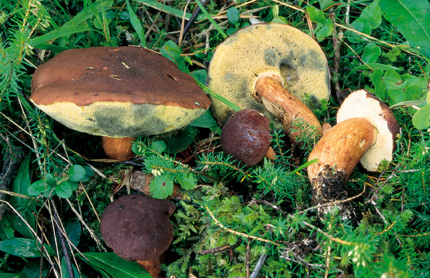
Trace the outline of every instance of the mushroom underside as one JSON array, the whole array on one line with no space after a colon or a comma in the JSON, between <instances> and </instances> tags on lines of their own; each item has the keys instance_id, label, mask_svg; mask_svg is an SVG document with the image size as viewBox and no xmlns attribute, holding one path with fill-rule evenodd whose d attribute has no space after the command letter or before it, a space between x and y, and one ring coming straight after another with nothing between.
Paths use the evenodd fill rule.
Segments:
<instances>
[{"instance_id":1,"label":"mushroom underside","mask_svg":"<svg viewBox=\"0 0 430 278\"><path fill-rule=\"evenodd\" d=\"M320 47L311 37L297 29L285 24L271 24L258 24L245 27L234 34L217 47L208 71L208 87L213 91L232 101L242 109L251 108L262 112L273 122L277 124L276 128L281 128L280 122L274 117L257 101L253 98L253 94L256 81L260 76L267 75L277 76L288 91L302 101L308 97L318 100L327 100L330 93L330 78L326 58ZM219 100L212 99L215 117L223 124L234 111Z\"/></svg>"},{"instance_id":2,"label":"mushroom underside","mask_svg":"<svg viewBox=\"0 0 430 278\"><path fill-rule=\"evenodd\" d=\"M80 107L73 103L56 103L45 106L41 105L35 105L39 108L59 122L72 129L94 135L117 138L126 137L131 137L160 134L181 128L187 125L204 113L207 109L188 109L178 106L157 105L149 104L137 104L118 102L98 102L92 104Z\"/></svg>"}]
</instances>

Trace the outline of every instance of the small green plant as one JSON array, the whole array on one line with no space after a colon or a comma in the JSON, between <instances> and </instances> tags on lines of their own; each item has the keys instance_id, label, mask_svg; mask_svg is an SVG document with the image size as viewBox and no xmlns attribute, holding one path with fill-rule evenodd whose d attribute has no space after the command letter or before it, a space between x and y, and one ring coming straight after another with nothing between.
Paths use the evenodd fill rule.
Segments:
<instances>
[{"instance_id":1,"label":"small green plant","mask_svg":"<svg viewBox=\"0 0 430 278\"><path fill-rule=\"evenodd\" d=\"M78 189L79 185L78 182L86 182L94 175L94 171L88 166L83 166L76 164L71 166L66 174L63 174L58 180L53 174L46 174L43 180L39 180L32 183L28 189L27 192L29 196L34 196L43 195L43 197L48 197L57 195L58 197L66 199L71 197L74 191Z\"/></svg>"},{"instance_id":2,"label":"small green plant","mask_svg":"<svg viewBox=\"0 0 430 278\"><path fill-rule=\"evenodd\" d=\"M165 154L167 147L166 143L163 141L153 141L149 146L142 142L140 142L133 144L133 152L139 155L143 155L145 158L145 172L152 175L153 177L150 182L149 189L154 198L164 199L170 196L173 192L173 187L174 183L179 183L184 190L195 188L196 184L196 179L193 173L189 167L176 161Z\"/></svg>"}]
</instances>

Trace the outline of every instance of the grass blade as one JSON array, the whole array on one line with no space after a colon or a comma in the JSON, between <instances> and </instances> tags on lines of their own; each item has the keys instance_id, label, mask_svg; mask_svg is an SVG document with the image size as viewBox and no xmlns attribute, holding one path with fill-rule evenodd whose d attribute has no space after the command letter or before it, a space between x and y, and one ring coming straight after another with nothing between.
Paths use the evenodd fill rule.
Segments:
<instances>
[{"instance_id":1,"label":"grass blade","mask_svg":"<svg viewBox=\"0 0 430 278\"><path fill-rule=\"evenodd\" d=\"M179 18L181 18L184 16L184 12L178 9L168 6L164 3L160 3L152 0L135 0L135 2L138 2L150 7L164 12L175 16ZM190 13L185 13L185 19L188 20L191 18L192 14ZM201 16L196 18L198 19L196 20L201 20L205 18Z\"/></svg>"},{"instance_id":2,"label":"grass blade","mask_svg":"<svg viewBox=\"0 0 430 278\"><path fill-rule=\"evenodd\" d=\"M89 31L93 30L87 26L79 26L94 15L89 9L84 9L61 27L48 33L34 38L29 41L29 44L33 47L37 48L41 48L46 43L62 37L66 37L76 33L80 33ZM110 7L113 2L110 0L107 1L98 1L93 4L97 11L99 12L104 8Z\"/></svg>"},{"instance_id":3,"label":"grass blade","mask_svg":"<svg viewBox=\"0 0 430 278\"><path fill-rule=\"evenodd\" d=\"M130 5L129 0L126 0L127 10L129 14L130 18L130 22L135 30L137 35L138 36L142 46L146 48L147 46L146 42L145 33L143 29L142 25L140 21L136 15L133 11Z\"/></svg>"},{"instance_id":4,"label":"grass blade","mask_svg":"<svg viewBox=\"0 0 430 278\"><path fill-rule=\"evenodd\" d=\"M196 2L199 7L203 13L206 18L213 24L216 29L225 40L228 36L225 33L219 26L215 21L204 7L200 2L199 0L196 0Z\"/></svg>"},{"instance_id":5,"label":"grass blade","mask_svg":"<svg viewBox=\"0 0 430 278\"><path fill-rule=\"evenodd\" d=\"M229 100L218 94L212 91L202 83L198 80L195 77L195 80L200 87L207 93L212 97L222 102L231 108L235 111L238 111L242 109Z\"/></svg>"}]
</instances>

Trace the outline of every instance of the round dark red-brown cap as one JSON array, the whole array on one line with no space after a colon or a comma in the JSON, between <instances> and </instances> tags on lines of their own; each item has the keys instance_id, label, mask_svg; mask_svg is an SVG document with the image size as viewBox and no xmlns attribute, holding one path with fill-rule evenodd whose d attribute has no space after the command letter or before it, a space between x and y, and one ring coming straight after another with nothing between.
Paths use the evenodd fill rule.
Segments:
<instances>
[{"instance_id":1,"label":"round dark red-brown cap","mask_svg":"<svg viewBox=\"0 0 430 278\"><path fill-rule=\"evenodd\" d=\"M39 108L56 120L73 129L95 135L111 137L134 137L140 135L154 135L177 129L187 125L207 110L211 102L192 77L182 72L168 59L153 51L134 46L122 47L98 47L67 50L58 54L53 58L38 67L33 76L31 101Z\"/></svg>"},{"instance_id":2,"label":"round dark red-brown cap","mask_svg":"<svg viewBox=\"0 0 430 278\"><path fill-rule=\"evenodd\" d=\"M241 161L250 166L253 166L262 160L269 149L271 137L270 132L269 119L267 118L258 111L254 109L244 109L236 112L229 117L223 128L221 135L221 144L224 152L231 155L236 159Z\"/></svg>"},{"instance_id":3,"label":"round dark red-brown cap","mask_svg":"<svg viewBox=\"0 0 430 278\"><path fill-rule=\"evenodd\" d=\"M169 219L170 215L172 215L176 208L172 201L156 199L137 194L131 194L119 198L107 206L103 214L100 226L101 233L106 245L110 247L121 258L132 261L145 261L155 259L168 249L173 239L173 226Z\"/></svg>"}]
</instances>

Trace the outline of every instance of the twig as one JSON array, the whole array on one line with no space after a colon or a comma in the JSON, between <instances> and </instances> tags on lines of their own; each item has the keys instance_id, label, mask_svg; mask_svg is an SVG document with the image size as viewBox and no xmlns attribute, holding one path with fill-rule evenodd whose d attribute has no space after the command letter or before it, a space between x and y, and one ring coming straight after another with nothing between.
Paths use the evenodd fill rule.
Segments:
<instances>
[{"instance_id":1,"label":"twig","mask_svg":"<svg viewBox=\"0 0 430 278\"><path fill-rule=\"evenodd\" d=\"M352 0L348 0L346 6L345 18L345 22L348 26L350 22L350 10L351 6L350 1Z\"/></svg>"},{"instance_id":2,"label":"twig","mask_svg":"<svg viewBox=\"0 0 430 278\"><path fill-rule=\"evenodd\" d=\"M375 202L373 202L372 205L373 205L375 210L377 213L381 218L386 225L388 225L388 222L385 217L380 211L378 207L377 207ZM398 236L396 232L393 232L395 236L395 237L398 242L400 246L403 246L403 244ZM378 233L374 235L379 235L386 231L387 231L393 227L396 222L394 222L386 229L381 233Z\"/></svg>"},{"instance_id":3,"label":"twig","mask_svg":"<svg viewBox=\"0 0 430 278\"><path fill-rule=\"evenodd\" d=\"M27 126L28 127L30 127L30 125L27 114L26 115L25 109L24 109L20 99L18 97L17 99L18 101ZM37 150L37 142L33 133L31 129L32 128L28 128L28 131L31 135L31 139L35 150L36 148ZM35 154L37 158L37 162L41 173L44 171L42 171L43 169L42 164L40 160L40 156L38 152L35 152Z\"/></svg>"},{"instance_id":4,"label":"twig","mask_svg":"<svg viewBox=\"0 0 430 278\"><path fill-rule=\"evenodd\" d=\"M245 258L246 264L245 262L246 266L246 277L249 278L250 278L250 267L249 262L250 252L250 248L249 239L248 242L246 244L246 260Z\"/></svg>"},{"instance_id":5,"label":"twig","mask_svg":"<svg viewBox=\"0 0 430 278\"><path fill-rule=\"evenodd\" d=\"M101 222L101 220L97 211L94 206L92 201L85 188L82 184L81 182L80 184L80 188L82 189L86 196L89 202L91 207L92 207L93 211L95 214L97 218L99 223Z\"/></svg>"},{"instance_id":6,"label":"twig","mask_svg":"<svg viewBox=\"0 0 430 278\"><path fill-rule=\"evenodd\" d=\"M253 202L257 203L261 203L271 207L276 210L277 210L283 214L283 215L287 216L287 213L285 212L279 207L265 200L262 200L256 199L255 198L251 200L251 205Z\"/></svg>"},{"instance_id":7,"label":"twig","mask_svg":"<svg viewBox=\"0 0 430 278\"><path fill-rule=\"evenodd\" d=\"M331 248L331 241L329 241L328 244L327 252L326 257L326 271L324 277L324 278L328 278L330 268L330 264ZM332 227L331 223L330 222L329 227L330 231Z\"/></svg>"},{"instance_id":8,"label":"twig","mask_svg":"<svg viewBox=\"0 0 430 278\"><path fill-rule=\"evenodd\" d=\"M5 200L5 194L9 189L12 182L15 176L19 166L23 160L25 155L22 148L13 148L9 141L9 137L7 137L0 133L0 138L4 140L8 146L7 149L8 150L3 160L3 163L0 174L0 200ZM5 211L5 206L0 206L0 220L1 220Z\"/></svg>"},{"instance_id":9,"label":"twig","mask_svg":"<svg viewBox=\"0 0 430 278\"><path fill-rule=\"evenodd\" d=\"M61 246L64 256L68 271L69 276L70 278L74 278L74 273L69 254L69 249L66 244L64 237L60 229L59 224L55 225L58 237L59 237L60 242ZM52 199L51 200L52 208L54 220L58 223L60 223L60 221L56 208Z\"/></svg>"},{"instance_id":10,"label":"twig","mask_svg":"<svg viewBox=\"0 0 430 278\"><path fill-rule=\"evenodd\" d=\"M332 39L334 52L333 55L333 76L336 76L335 91L336 97L341 100L341 91L340 84L338 76L339 76L339 72L340 54L340 39L337 32L335 22L336 21L334 11L333 13L332 8L330 12L330 17L333 23L333 32Z\"/></svg>"},{"instance_id":11,"label":"twig","mask_svg":"<svg viewBox=\"0 0 430 278\"><path fill-rule=\"evenodd\" d=\"M344 245L348 245L350 246L355 245L351 242L345 241L341 239L337 238L334 237L317 227L311 224L306 221L303 221L303 224L311 228L316 230L325 236L329 239L333 241L337 242Z\"/></svg>"},{"instance_id":12,"label":"twig","mask_svg":"<svg viewBox=\"0 0 430 278\"><path fill-rule=\"evenodd\" d=\"M43 256L44 240L44 235L43 237L44 230L44 224L43 211L42 213L42 217L40 219L40 225L41 227L40 230L42 243L41 241L41 252L40 261L39 274L40 278L42 278L43 268Z\"/></svg>"},{"instance_id":13,"label":"twig","mask_svg":"<svg viewBox=\"0 0 430 278\"><path fill-rule=\"evenodd\" d=\"M262 267L264 263L268 256L268 255L269 254L265 253L263 254L262 254L257 262L257 263L253 271L250 276L250 278L256 278Z\"/></svg>"},{"instance_id":14,"label":"twig","mask_svg":"<svg viewBox=\"0 0 430 278\"><path fill-rule=\"evenodd\" d=\"M228 251L238 246L238 244L234 244L236 245L226 245L218 247L211 249L210 249L199 251L196 252L202 255L212 254L219 253L223 252Z\"/></svg>"},{"instance_id":15,"label":"twig","mask_svg":"<svg viewBox=\"0 0 430 278\"><path fill-rule=\"evenodd\" d=\"M41 239L35 231L31 226L23 217L9 202L2 200L0 200L0 202L6 204L20 219L29 229L36 239L40 245L43 241ZM46 259L48 260L52 267L55 277L59 278L60 276L55 267L50 255L46 249L42 249L45 251Z\"/></svg>"},{"instance_id":16,"label":"twig","mask_svg":"<svg viewBox=\"0 0 430 278\"><path fill-rule=\"evenodd\" d=\"M318 208L326 206L331 206L342 203L348 202L357 198L364 194L366 190L366 184L364 184L364 187L362 192L357 195L354 196L343 200L340 200L327 203L322 204L308 208L297 213L302 214L310 210L318 209Z\"/></svg>"},{"instance_id":17,"label":"twig","mask_svg":"<svg viewBox=\"0 0 430 278\"><path fill-rule=\"evenodd\" d=\"M198 5L188 21L184 27L185 15L183 18L181 24L181 30L180 35L177 41L178 46L181 46L183 38L184 38L199 14L201 10L199 6ZM188 5L190 1L187 1L187 3L184 9L184 15L186 11L186 8ZM205 6L208 1L204 0L202 2L203 7L204 6Z\"/></svg>"},{"instance_id":18,"label":"twig","mask_svg":"<svg viewBox=\"0 0 430 278\"><path fill-rule=\"evenodd\" d=\"M399 169L400 164L401 163L397 164L395 168L392 172L385 180L381 186L377 187L375 185L375 187L372 191L372 196L369 196L366 202L372 204L376 209L376 204L377 196L382 188L387 184L389 180L390 180L394 177L397 172L398 167ZM375 183L377 184L379 183L384 172L382 172L379 176ZM378 213L387 225L387 223L385 219L381 213L377 210Z\"/></svg>"},{"instance_id":19,"label":"twig","mask_svg":"<svg viewBox=\"0 0 430 278\"><path fill-rule=\"evenodd\" d=\"M75 214L78 218L79 220L85 227L89 233L90 235L96 243L99 248L103 251L105 252L107 251L102 244L100 240L94 232L85 222L82 217L78 212L74 206L70 201L69 199L66 199L70 207Z\"/></svg>"}]
</instances>

